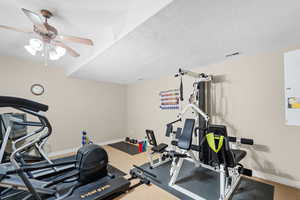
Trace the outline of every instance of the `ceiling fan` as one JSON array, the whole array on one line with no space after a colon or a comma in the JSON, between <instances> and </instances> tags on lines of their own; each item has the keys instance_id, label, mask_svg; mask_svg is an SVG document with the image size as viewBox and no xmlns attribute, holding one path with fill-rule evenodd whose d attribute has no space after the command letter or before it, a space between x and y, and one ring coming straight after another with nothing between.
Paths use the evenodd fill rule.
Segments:
<instances>
[{"instance_id":1,"label":"ceiling fan","mask_svg":"<svg viewBox=\"0 0 300 200\"><path fill-rule=\"evenodd\" d=\"M41 16L36 13L26 9L22 8L22 10L24 13L33 24L33 30L28 30L17 28L12 27L4 25L0 25L0 28L21 32L29 34L37 34L41 40L37 39L30 39L30 46L24 46L30 53L34 55L38 51L43 51L43 54L47 60L52 55L53 60L57 60L54 58L60 58L66 51L70 55L74 57L78 57L81 55L63 42L71 42L83 44L92 46L93 44L92 40L84 38L74 36L59 34L56 28L48 24L48 19L54 15L49 11L44 9L40 11L42 16L44 17L44 21ZM55 57L53 53L55 50L58 56Z\"/></svg>"}]
</instances>

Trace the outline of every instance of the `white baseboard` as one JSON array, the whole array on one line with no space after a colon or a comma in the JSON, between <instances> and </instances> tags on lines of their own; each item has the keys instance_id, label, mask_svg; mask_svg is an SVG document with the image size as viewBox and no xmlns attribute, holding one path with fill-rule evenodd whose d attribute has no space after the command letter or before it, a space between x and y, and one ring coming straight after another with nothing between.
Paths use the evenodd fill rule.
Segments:
<instances>
[{"instance_id":1,"label":"white baseboard","mask_svg":"<svg viewBox=\"0 0 300 200\"><path fill-rule=\"evenodd\" d=\"M259 178L274 182L289 186L300 189L300 181L290 179L278 176L275 175L253 170L253 176Z\"/></svg>"},{"instance_id":2,"label":"white baseboard","mask_svg":"<svg viewBox=\"0 0 300 200\"><path fill-rule=\"evenodd\" d=\"M70 153L76 152L81 146L77 146L77 147L67 149L60 151L52 152L47 155L50 157L54 157L67 154ZM119 142L125 140L123 139L116 139L112 140L103 142L95 143L96 144L101 145L99 146L107 145L113 143Z\"/></svg>"}]
</instances>

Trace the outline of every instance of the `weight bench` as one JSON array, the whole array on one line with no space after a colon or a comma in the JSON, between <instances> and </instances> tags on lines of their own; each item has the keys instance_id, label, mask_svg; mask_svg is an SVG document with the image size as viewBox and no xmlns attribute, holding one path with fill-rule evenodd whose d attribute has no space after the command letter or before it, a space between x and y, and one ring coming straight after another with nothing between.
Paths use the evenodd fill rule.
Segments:
<instances>
[{"instance_id":1,"label":"weight bench","mask_svg":"<svg viewBox=\"0 0 300 200\"><path fill-rule=\"evenodd\" d=\"M216 162L208 162L212 164L210 165L205 164L199 161L195 156L192 149L192 144L193 134L195 123L195 119L186 119L182 133L178 140L177 145L180 151L177 155L178 159L177 164L175 159L173 159L172 166L170 170L171 178L169 186L189 196L193 197L197 196L197 198L202 199L199 196L181 187L176 185L176 181L183 163L184 159L191 159L196 167L203 167L218 172L220 175L220 195L219 200L224 200L229 198L237 185L240 179L240 175L243 174L248 176L252 176L252 171L243 167L239 162L247 155L247 152L242 150L236 149L231 149L229 142L238 141L232 137L228 137L227 133L226 126L220 125L210 125L206 131L206 134L212 133L219 138L223 138L223 145L219 148L217 152L212 150L206 142L199 144L204 145L215 155ZM242 144L253 144L253 140L249 139L242 139L248 143L242 142Z\"/></svg>"},{"instance_id":2,"label":"weight bench","mask_svg":"<svg viewBox=\"0 0 300 200\"><path fill-rule=\"evenodd\" d=\"M150 167L153 168L157 167L169 161L170 161L170 159L165 157L163 153L165 152L168 145L164 143L160 143L158 146L157 143L154 133L154 131L152 130L146 130L146 133L148 141L149 144L152 145L151 151L148 151L148 156L150 163ZM153 156L157 154L159 155L158 161L154 162Z\"/></svg>"},{"instance_id":3,"label":"weight bench","mask_svg":"<svg viewBox=\"0 0 300 200\"><path fill-rule=\"evenodd\" d=\"M153 168L157 167L165 163L170 161L172 159L168 154L168 150L167 152L168 145L164 143L157 144L156 138L153 130L146 130L147 139L149 144L152 145L151 151L148 151L148 156L150 163L150 167ZM178 119L167 124L165 136L167 137L171 137L171 150L174 151L176 150L176 144L175 146L173 142L177 142L176 140L179 138L182 130L181 128L177 128L177 130L173 132L173 124L174 124L181 121L181 118ZM159 159L154 162L153 157L157 154L159 154Z\"/></svg>"}]
</instances>

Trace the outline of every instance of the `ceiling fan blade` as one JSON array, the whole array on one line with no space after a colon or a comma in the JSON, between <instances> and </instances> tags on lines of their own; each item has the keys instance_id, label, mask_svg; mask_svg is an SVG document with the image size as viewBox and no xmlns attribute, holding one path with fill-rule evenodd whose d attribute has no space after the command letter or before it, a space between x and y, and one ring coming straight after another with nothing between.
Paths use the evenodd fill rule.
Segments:
<instances>
[{"instance_id":1,"label":"ceiling fan blade","mask_svg":"<svg viewBox=\"0 0 300 200\"><path fill-rule=\"evenodd\" d=\"M2 25L0 25L0 28L7 29L7 30L11 30L19 32L28 33L33 33L33 31L29 30L21 29L8 26Z\"/></svg>"},{"instance_id":2,"label":"ceiling fan blade","mask_svg":"<svg viewBox=\"0 0 300 200\"><path fill-rule=\"evenodd\" d=\"M22 8L22 10L24 13L35 26L40 30L45 33L49 32L48 31L42 19L38 14L26 9Z\"/></svg>"},{"instance_id":3,"label":"ceiling fan blade","mask_svg":"<svg viewBox=\"0 0 300 200\"><path fill-rule=\"evenodd\" d=\"M55 40L52 41L52 42L54 45L59 46L66 49L66 50L71 56L75 57L79 57L81 55L79 54L74 50L62 42Z\"/></svg>"},{"instance_id":4,"label":"ceiling fan blade","mask_svg":"<svg viewBox=\"0 0 300 200\"><path fill-rule=\"evenodd\" d=\"M58 35L57 38L64 41L79 43L87 45L89 45L93 46L93 41L90 39L83 38L74 36L64 35Z\"/></svg>"}]
</instances>

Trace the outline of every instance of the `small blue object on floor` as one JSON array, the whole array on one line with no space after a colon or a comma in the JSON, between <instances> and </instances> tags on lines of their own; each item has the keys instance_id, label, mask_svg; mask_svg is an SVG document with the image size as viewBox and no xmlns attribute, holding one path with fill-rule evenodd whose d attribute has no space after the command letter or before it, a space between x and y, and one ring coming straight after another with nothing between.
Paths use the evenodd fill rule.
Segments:
<instances>
[{"instance_id":1,"label":"small blue object on floor","mask_svg":"<svg viewBox=\"0 0 300 200\"><path fill-rule=\"evenodd\" d=\"M186 160L183 163L182 169L177 180L176 185L181 187L187 189L193 193L200 196L204 199L209 200L219 200L219 175L217 172L213 171L203 168L195 168L193 163ZM254 180L242 177L239 184L230 199L233 200L273 200L274 192L274 186L256 181ZM151 170L148 162L140 167L153 174L157 176L157 178L152 180L152 183L176 196L180 199L185 200L190 200L191 198L169 186L168 184L170 180L169 171L171 163L171 161Z\"/></svg>"}]
</instances>

